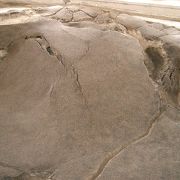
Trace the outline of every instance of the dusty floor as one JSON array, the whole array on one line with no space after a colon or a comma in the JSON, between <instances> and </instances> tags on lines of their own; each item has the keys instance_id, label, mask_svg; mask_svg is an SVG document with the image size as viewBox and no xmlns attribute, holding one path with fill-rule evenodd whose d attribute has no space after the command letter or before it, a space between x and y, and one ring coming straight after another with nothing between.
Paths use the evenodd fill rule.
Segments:
<instances>
[{"instance_id":1,"label":"dusty floor","mask_svg":"<svg viewBox=\"0 0 180 180\"><path fill-rule=\"evenodd\" d=\"M29 8L1 13L0 18L0 114L0 179L5 180L118 180L180 180L180 174L180 59L180 30L157 23L150 23L126 14L96 7L67 5L66 6L42 7Z\"/></svg>"}]
</instances>

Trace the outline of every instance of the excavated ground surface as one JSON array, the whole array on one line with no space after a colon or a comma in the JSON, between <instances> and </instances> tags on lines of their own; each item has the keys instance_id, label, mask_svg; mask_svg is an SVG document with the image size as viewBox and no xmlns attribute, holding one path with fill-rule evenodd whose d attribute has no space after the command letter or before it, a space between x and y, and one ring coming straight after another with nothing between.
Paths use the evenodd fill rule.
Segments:
<instances>
[{"instance_id":1,"label":"excavated ground surface","mask_svg":"<svg viewBox=\"0 0 180 180\"><path fill-rule=\"evenodd\" d=\"M180 180L180 107L180 31L173 27L169 27L156 23L149 23L119 12L93 7L68 5L49 8L31 8L20 11L16 10L1 14L0 39L0 146L0 179L5 180L118 180Z\"/></svg>"}]
</instances>

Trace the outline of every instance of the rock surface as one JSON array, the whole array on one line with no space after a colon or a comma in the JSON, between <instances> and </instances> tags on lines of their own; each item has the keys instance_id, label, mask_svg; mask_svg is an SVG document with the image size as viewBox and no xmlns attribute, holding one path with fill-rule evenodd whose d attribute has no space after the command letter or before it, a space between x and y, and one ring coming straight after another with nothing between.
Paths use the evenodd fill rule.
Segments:
<instances>
[{"instance_id":1,"label":"rock surface","mask_svg":"<svg viewBox=\"0 0 180 180\"><path fill-rule=\"evenodd\" d=\"M179 30L156 24L149 23L124 14L95 7L77 6L69 6L50 9L30 9L32 17L27 17L26 21L20 24L0 25L0 141L0 179L5 180L53 180L92 180L99 179L103 180L116 179L128 180L129 179L178 180L180 176L180 158L179 154L180 148L180 112L179 105L180 101L179 92L180 75ZM2 23L6 22L7 18L3 15ZM36 18L36 22L29 18ZM27 15L25 10L23 16ZM19 13L18 18L23 15Z\"/></svg>"}]
</instances>

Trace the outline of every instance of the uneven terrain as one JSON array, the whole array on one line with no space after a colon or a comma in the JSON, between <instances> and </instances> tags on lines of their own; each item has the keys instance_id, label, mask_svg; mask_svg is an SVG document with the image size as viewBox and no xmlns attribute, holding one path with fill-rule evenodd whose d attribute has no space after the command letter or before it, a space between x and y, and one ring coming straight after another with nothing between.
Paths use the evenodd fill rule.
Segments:
<instances>
[{"instance_id":1,"label":"uneven terrain","mask_svg":"<svg viewBox=\"0 0 180 180\"><path fill-rule=\"evenodd\" d=\"M63 6L26 8L19 10L15 9L0 14L0 125L0 179L5 180L118 180L180 180L180 59L180 30L157 23L147 22L118 11L89 6L71 4Z\"/></svg>"}]
</instances>

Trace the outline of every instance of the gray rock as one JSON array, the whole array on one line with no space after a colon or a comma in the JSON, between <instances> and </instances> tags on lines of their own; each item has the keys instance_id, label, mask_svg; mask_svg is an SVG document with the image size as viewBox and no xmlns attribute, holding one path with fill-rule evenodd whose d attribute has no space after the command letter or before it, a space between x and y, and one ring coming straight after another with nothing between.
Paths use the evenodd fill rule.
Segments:
<instances>
[{"instance_id":1,"label":"gray rock","mask_svg":"<svg viewBox=\"0 0 180 180\"><path fill-rule=\"evenodd\" d=\"M91 17L84 12L82 11L77 11L79 12L75 12L73 15L73 21L83 21L92 20L92 17Z\"/></svg>"},{"instance_id":2,"label":"gray rock","mask_svg":"<svg viewBox=\"0 0 180 180\"><path fill-rule=\"evenodd\" d=\"M32 24L29 29L29 34L27 38L14 39L12 44L8 50L8 54L5 59L0 65L0 86L1 84L0 97L1 102L0 109L0 122L1 126L0 135L0 162L4 162L25 172L30 171L33 169L43 172L49 169L54 170L56 179L83 179L89 176L95 171L97 166L107 153L117 148L123 147L126 143L146 132L152 120L152 115L156 114L159 102L156 91L149 78L143 62L144 54L139 44L134 38L115 32L105 32L89 28L83 28L67 27L53 21L48 21L42 23ZM6 176L10 175L7 170ZM12 31L13 27L9 26Z\"/></svg>"},{"instance_id":3,"label":"gray rock","mask_svg":"<svg viewBox=\"0 0 180 180\"><path fill-rule=\"evenodd\" d=\"M135 17L130 16L130 15L125 14L121 14L116 17L116 22L123 25L124 26L128 29L136 29L144 26L147 25L147 24L148 23L143 20L139 19Z\"/></svg>"},{"instance_id":4,"label":"gray rock","mask_svg":"<svg viewBox=\"0 0 180 180\"><path fill-rule=\"evenodd\" d=\"M73 17L73 15L72 11L71 11L67 8L65 8L61 10L52 17L55 19L57 19L61 21L62 22L68 22L72 21Z\"/></svg>"},{"instance_id":5,"label":"gray rock","mask_svg":"<svg viewBox=\"0 0 180 180\"><path fill-rule=\"evenodd\" d=\"M165 35L166 35L166 33L154 27L149 24L148 24L146 25L145 25L137 29L139 31L140 31L143 37L148 40L153 40Z\"/></svg>"},{"instance_id":6,"label":"gray rock","mask_svg":"<svg viewBox=\"0 0 180 180\"><path fill-rule=\"evenodd\" d=\"M180 117L179 108L180 101L179 76L180 39L176 29L171 29L159 24L149 23L139 19L113 11L100 9L95 7L68 5L61 10L55 8L51 9L41 7L40 11L33 11L34 15L39 17L38 21L29 20L19 24L0 26L0 132L0 180L68 180L101 179L105 180L152 179L178 180L180 176L179 169L179 149L179 121Z\"/></svg>"},{"instance_id":7,"label":"gray rock","mask_svg":"<svg viewBox=\"0 0 180 180\"><path fill-rule=\"evenodd\" d=\"M162 31L165 32L166 34L177 35L179 34L180 36L180 31L173 27L168 27L170 28L166 28Z\"/></svg>"},{"instance_id":8,"label":"gray rock","mask_svg":"<svg viewBox=\"0 0 180 180\"><path fill-rule=\"evenodd\" d=\"M151 23L151 26L159 30L163 30L168 27L166 27L166 26L160 23Z\"/></svg>"},{"instance_id":9,"label":"gray rock","mask_svg":"<svg viewBox=\"0 0 180 180\"><path fill-rule=\"evenodd\" d=\"M97 15L102 13L102 10L98 8L94 8L85 6L80 9L90 16L94 18L98 16Z\"/></svg>"}]
</instances>

